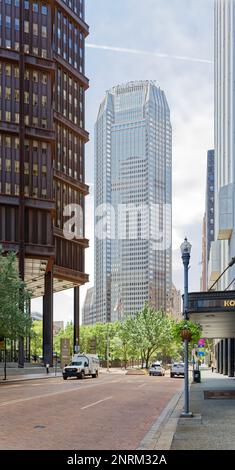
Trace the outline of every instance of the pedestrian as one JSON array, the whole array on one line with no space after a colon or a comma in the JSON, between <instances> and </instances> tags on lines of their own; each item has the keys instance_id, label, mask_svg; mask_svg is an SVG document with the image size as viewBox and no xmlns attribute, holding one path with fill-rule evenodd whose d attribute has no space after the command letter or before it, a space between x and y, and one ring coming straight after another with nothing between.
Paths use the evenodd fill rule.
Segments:
<instances>
[{"instance_id":1,"label":"pedestrian","mask_svg":"<svg viewBox=\"0 0 235 470\"><path fill-rule=\"evenodd\" d=\"M214 366L214 363L212 361L211 366L211 370L213 374L215 368Z\"/></svg>"},{"instance_id":2,"label":"pedestrian","mask_svg":"<svg viewBox=\"0 0 235 470\"><path fill-rule=\"evenodd\" d=\"M48 364L46 364L46 373L48 374L49 373L49 369L50 365Z\"/></svg>"}]
</instances>

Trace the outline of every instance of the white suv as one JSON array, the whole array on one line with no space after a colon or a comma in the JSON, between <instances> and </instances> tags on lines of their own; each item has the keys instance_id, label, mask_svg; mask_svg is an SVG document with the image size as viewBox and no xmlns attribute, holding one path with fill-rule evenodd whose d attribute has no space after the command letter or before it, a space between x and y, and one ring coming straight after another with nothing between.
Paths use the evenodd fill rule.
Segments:
<instances>
[{"instance_id":1,"label":"white suv","mask_svg":"<svg viewBox=\"0 0 235 470\"><path fill-rule=\"evenodd\" d=\"M171 371L170 374L171 378L172 378L176 376L183 376L184 378L184 363L173 363L171 367Z\"/></svg>"}]
</instances>

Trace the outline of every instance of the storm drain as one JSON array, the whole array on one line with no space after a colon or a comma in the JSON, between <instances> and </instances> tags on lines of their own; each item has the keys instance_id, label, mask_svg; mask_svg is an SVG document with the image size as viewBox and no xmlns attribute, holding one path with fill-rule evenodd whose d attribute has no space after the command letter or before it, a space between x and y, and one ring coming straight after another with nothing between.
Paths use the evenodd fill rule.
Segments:
<instances>
[{"instance_id":1,"label":"storm drain","mask_svg":"<svg viewBox=\"0 0 235 470\"><path fill-rule=\"evenodd\" d=\"M204 399L235 399L235 390L207 390L205 391L204 392Z\"/></svg>"},{"instance_id":2,"label":"storm drain","mask_svg":"<svg viewBox=\"0 0 235 470\"><path fill-rule=\"evenodd\" d=\"M34 429L43 429L47 427L43 425L36 425L35 427L34 425Z\"/></svg>"}]
</instances>

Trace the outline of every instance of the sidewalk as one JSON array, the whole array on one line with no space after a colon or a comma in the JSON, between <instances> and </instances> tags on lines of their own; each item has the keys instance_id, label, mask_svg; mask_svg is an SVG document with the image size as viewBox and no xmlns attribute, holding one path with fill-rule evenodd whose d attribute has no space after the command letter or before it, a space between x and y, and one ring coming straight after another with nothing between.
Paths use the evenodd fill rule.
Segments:
<instances>
[{"instance_id":1,"label":"sidewalk","mask_svg":"<svg viewBox=\"0 0 235 470\"><path fill-rule=\"evenodd\" d=\"M190 395L190 411L194 413L194 418L181 418L179 417L183 407L183 396L174 411L174 416L179 418L170 449L175 450L235 450L235 442L234 438L235 432L235 377L231 378L206 370L201 370L201 384L191 384ZM229 392L233 392L233 397L226 398L226 394L221 398L219 391ZM206 399L206 396L210 396L209 391L218 392L211 395L215 398Z\"/></svg>"}]
</instances>

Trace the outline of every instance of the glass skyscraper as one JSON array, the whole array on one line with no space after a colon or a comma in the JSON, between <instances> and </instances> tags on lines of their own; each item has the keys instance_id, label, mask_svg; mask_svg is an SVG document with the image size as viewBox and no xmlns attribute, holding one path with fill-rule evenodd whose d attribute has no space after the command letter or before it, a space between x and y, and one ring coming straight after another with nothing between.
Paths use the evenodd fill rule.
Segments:
<instances>
[{"instance_id":1,"label":"glass skyscraper","mask_svg":"<svg viewBox=\"0 0 235 470\"><path fill-rule=\"evenodd\" d=\"M95 235L95 275L94 298L94 321L99 322L114 321L128 314L133 316L142 308L145 301L149 301L154 307L166 310L171 297L172 277L171 234L172 168L172 134L169 107L164 92L151 81L137 81L114 87L108 91L100 107L95 127L95 195L96 225L102 225L102 216L106 223L101 227L106 228L106 236L101 237L98 228Z\"/></svg>"}]
</instances>

